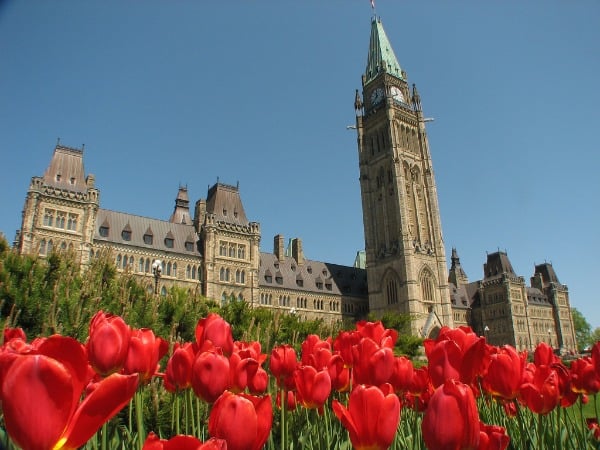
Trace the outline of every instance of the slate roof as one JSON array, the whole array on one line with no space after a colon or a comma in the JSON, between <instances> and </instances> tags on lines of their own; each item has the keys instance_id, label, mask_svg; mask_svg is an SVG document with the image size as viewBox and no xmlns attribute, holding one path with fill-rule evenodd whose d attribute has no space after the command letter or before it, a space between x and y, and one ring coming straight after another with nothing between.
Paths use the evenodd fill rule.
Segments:
<instances>
[{"instance_id":1,"label":"slate roof","mask_svg":"<svg viewBox=\"0 0 600 450\"><path fill-rule=\"evenodd\" d=\"M528 303L536 303L534 304L549 306L550 304L547 296L543 292L536 288L530 287L526 287L527 297Z\"/></svg>"},{"instance_id":2,"label":"slate roof","mask_svg":"<svg viewBox=\"0 0 600 450\"><path fill-rule=\"evenodd\" d=\"M535 265L535 274L541 274L544 284L553 283L561 284L560 283L552 265L553 264L547 263L542 263L544 264Z\"/></svg>"},{"instance_id":3,"label":"slate roof","mask_svg":"<svg viewBox=\"0 0 600 450\"><path fill-rule=\"evenodd\" d=\"M468 309L471 305L471 298L467 289L467 285L456 286L452 283L449 283L450 297L451 303L453 308Z\"/></svg>"},{"instance_id":4,"label":"slate roof","mask_svg":"<svg viewBox=\"0 0 600 450\"><path fill-rule=\"evenodd\" d=\"M310 260L305 260L303 265L297 264L294 258L287 256L281 261L273 253L260 253L259 284L260 288L279 288L293 290L300 292L309 292L321 294L330 294L361 297L367 298L367 285L366 270L354 267L338 265Z\"/></svg>"},{"instance_id":5,"label":"slate roof","mask_svg":"<svg viewBox=\"0 0 600 450\"><path fill-rule=\"evenodd\" d=\"M83 162L83 150L57 145L55 149L50 163L43 176L43 180L46 185L74 192L87 192L87 188Z\"/></svg>"},{"instance_id":6,"label":"slate roof","mask_svg":"<svg viewBox=\"0 0 600 450\"><path fill-rule=\"evenodd\" d=\"M107 242L168 252L178 253L188 256L201 256L197 243L198 237L192 224L178 224L156 219L103 209L98 209L97 226L94 232L94 242ZM101 236L99 231L101 227L109 227L108 237ZM152 244L145 244L144 239L144 234L152 234ZM131 231L131 240L124 240L122 231ZM173 238L173 248L166 247L165 238ZM186 250L185 242L193 242L193 251Z\"/></svg>"},{"instance_id":7,"label":"slate roof","mask_svg":"<svg viewBox=\"0 0 600 450\"><path fill-rule=\"evenodd\" d=\"M246 216L239 192L239 187L221 183L217 183L209 189L206 202L206 212L214 215L217 222L223 222L246 226L250 223Z\"/></svg>"},{"instance_id":8,"label":"slate roof","mask_svg":"<svg viewBox=\"0 0 600 450\"><path fill-rule=\"evenodd\" d=\"M493 278L500 275L505 274L516 277L517 276L513 269L509 259L506 253L498 251L487 255L487 261L484 265L484 279L488 279Z\"/></svg>"}]
</instances>

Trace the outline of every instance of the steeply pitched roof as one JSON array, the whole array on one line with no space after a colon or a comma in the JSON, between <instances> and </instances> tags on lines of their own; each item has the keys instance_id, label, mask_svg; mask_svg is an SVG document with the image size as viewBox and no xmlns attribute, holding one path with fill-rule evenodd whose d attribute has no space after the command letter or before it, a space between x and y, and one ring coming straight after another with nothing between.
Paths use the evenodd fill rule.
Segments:
<instances>
[{"instance_id":1,"label":"steeply pitched roof","mask_svg":"<svg viewBox=\"0 0 600 450\"><path fill-rule=\"evenodd\" d=\"M96 223L100 224L94 232L94 242L107 242L138 247L183 254L187 256L201 256L197 244L198 238L193 225L176 224L171 222L103 209L99 209ZM101 236L99 231L100 227L108 227L108 236ZM147 244L144 240L144 234L152 235L152 244ZM173 239L173 248L168 248L165 242L166 238ZM193 243L192 251L187 250L185 244L188 240ZM130 231L130 240L125 240L122 231Z\"/></svg>"},{"instance_id":2,"label":"steeply pitched roof","mask_svg":"<svg viewBox=\"0 0 600 450\"><path fill-rule=\"evenodd\" d=\"M287 256L281 262L273 253L260 253L259 284L260 288L278 288L322 294L333 294L367 298L367 291L366 270L354 267L333 264L309 260L305 260L303 264L297 264L294 258Z\"/></svg>"},{"instance_id":3,"label":"steeply pitched roof","mask_svg":"<svg viewBox=\"0 0 600 450\"><path fill-rule=\"evenodd\" d=\"M57 145L50 163L43 176L43 182L47 185L75 192L86 192L87 190L83 161L83 150Z\"/></svg>"},{"instance_id":4,"label":"steeply pitched roof","mask_svg":"<svg viewBox=\"0 0 600 450\"><path fill-rule=\"evenodd\" d=\"M220 183L217 183L209 189L206 204L206 212L215 216L216 221L229 223L246 226L250 223L246 216L239 192L239 187Z\"/></svg>"},{"instance_id":5,"label":"steeply pitched roof","mask_svg":"<svg viewBox=\"0 0 600 450\"><path fill-rule=\"evenodd\" d=\"M169 221L173 223L184 224L188 224L188 225L193 223L189 212L189 199L187 187L180 187L178 191L177 197L175 201L175 207Z\"/></svg>"},{"instance_id":6,"label":"steeply pitched roof","mask_svg":"<svg viewBox=\"0 0 600 450\"><path fill-rule=\"evenodd\" d=\"M498 251L487 255L487 261L484 265L484 279L488 279L500 275L505 274L516 277L517 276L514 271L507 255L505 252Z\"/></svg>"},{"instance_id":7,"label":"steeply pitched roof","mask_svg":"<svg viewBox=\"0 0 600 450\"><path fill-rule=\"evenodd\" d=\"M535 266L535 274L541 274L544 284L555 283L560 284L557 276L551 263L547 263L540 264Z\"/></svg>"},{"instance_id":8,"label":"steeply pitched roof","mask_svg":"<svg viewBox=\"0 0 600 450\"><path fill-rule=\"evenodd\" d=\"M365 75L365 83L367 83L384 71L403 80L402 70L395 55L384 29L380 19L373 18L371 26L371 33L369 47L369 51Z\"/></svg>"}]
</instances>

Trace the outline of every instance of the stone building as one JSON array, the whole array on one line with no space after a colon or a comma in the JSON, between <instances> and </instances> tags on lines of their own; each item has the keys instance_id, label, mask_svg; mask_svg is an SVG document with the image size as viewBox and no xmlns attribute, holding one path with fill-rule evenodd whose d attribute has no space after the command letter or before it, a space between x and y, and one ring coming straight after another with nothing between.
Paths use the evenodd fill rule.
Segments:
<instances>
[{"instance_id":1,"label":"stone building","mask_svg":"<svg viewBox=\"0 0 600 450\"><path fill-rule=\"evenodd\" d=\"M300 238L291 239L286 247L283 235L274 236L272 252L260 251L261 227L247 217L238 187L218 182L191 209L186 186L179 188L172 213L168 221L100 208L100 192L93 176L84 174L83 150L57 145L44 176L32 178L25 202L22 224L14 243L21 253L45 255L55 250L72 250L83 266L102 252L111 252L118 270L132 273L160 296L175 284L197 294L222 302L240 301L305 317L332 320L363 318L371 311L376 317L390 311L412 315L412 333L431 337L444 325L468 325L495 344L507 343L526 349L543 340L563 349L576 348L567 287L559 283L551 264L536 265L530 288L513 270L506 253L488 254L483 280L470 283L454 250L448 272L437 193L421 100L415 85L409 86L407 75L401 68L379 19L372 20L366 69L362 77L362 92L356 91L354 99L365 244L365 252L359 252L353 267L306 259Z\"/></svg>"},{"instance_id":2,"label":"stone building","mask_svg":"<svg viewBox=\"0 0 600 450\"><path fill-rule=\"evenodd\" d=\"M477 334L487 337L492 345L509 344L520 350L531 349L541 342L546 342L554 347L568 351L576 349L575 331L570 311L568 287L560 283L551 264L547 263L535 265L534 274L531 278L530 286L526 286L525 278L515 273L506 252L499 251L487 255L487 260L483 268L483 279L470 283L461 265L457 252L453 249L449 279L452 305L455 325L470 325Z\"/></svg>"}]
</instances>

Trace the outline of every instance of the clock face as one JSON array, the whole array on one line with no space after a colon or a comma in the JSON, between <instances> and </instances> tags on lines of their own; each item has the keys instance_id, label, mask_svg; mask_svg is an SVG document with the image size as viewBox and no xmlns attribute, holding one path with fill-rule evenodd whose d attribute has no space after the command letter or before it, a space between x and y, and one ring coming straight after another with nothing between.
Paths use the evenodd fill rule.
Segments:
<instances>
[{"instance_id":1,"label":"clock face","mask_svg":"<svg viewBox=\"0 0 600 450\"><path fill-rule=\"evenodd\" d=\"M378 103L382 100L384 96L383 89L379 88L378 88L374 90L371 95L371 103L374 105Z\"/></svg>"},{"instance_id":2,"label":"clock face","mask_svg":"<svg viewBox=\"0 0 600 450\"><path fill-rule=\"evenodd\" d=\"M405 100L401 90L398 87L394 86L389 90L393 99L394 100L400 102L405 103Z\"/></svg>"}]
</instances>

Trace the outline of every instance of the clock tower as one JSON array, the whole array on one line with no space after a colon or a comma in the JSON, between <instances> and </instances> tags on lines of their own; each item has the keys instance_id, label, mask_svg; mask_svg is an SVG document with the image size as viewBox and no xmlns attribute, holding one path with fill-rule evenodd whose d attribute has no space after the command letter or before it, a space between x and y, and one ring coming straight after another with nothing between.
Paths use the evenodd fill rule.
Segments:
<instances>
[{"instance_id":1,"label":"clock tower","mask_svg":"<svg viewBox=\"0 0 600 450\"><path fill-rule=\"evenodd\" d=\"M436 187L420 97L414 84L409 88L406 74L400 66L379 19L373 17L366 71L362 78L362 97L357 89L355 101L360 180L364 226L369 305L371 312L378 316L391 311L412 315L412 333L424 336L434 335L441 325L453 325L448 282L448 275Z\"/></svg>"}]
</instances>

